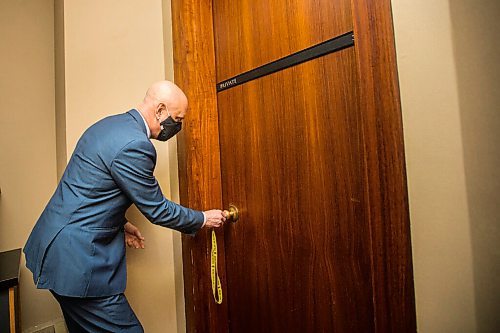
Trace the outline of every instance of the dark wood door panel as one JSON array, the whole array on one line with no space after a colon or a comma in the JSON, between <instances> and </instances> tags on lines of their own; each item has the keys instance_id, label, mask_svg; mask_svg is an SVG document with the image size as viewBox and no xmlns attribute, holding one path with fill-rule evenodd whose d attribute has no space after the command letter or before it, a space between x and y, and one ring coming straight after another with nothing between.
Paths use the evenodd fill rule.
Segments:
<instances>
[{"instance_id":1,"label":"dark wood door panel","mask_svg":"<svg viewBox=\"0 0 500 333\"><path fill-rule=\"evenodd\" d=\"M407 192L401 108L398 81L394 34L391 7L391 0L352 0L357 55L360 77L360 99L363 112L363 124L366 149L367 173L369 188L371 231L373 256L374 278L373 286L377 332L416 332L416 317L413 278L409 213Z\"/></svg>"},{"instance_id":2,"label":"dark wood door panel","mask_svg":"<svg viewBox=\"0 0 500 333\"><path fill-rule=\"evenodd\" d=\"M190 98L190 110L183 132L179 137L181 203L194 208L206 209L234 203L242 209L241 221L218 231L220 271L225 300L218 306L213 299L210 280L210 232L202 231L195 237L183 237L183 250L187 332L416 332L416 325L402 129L390 4L390 0L172 0L175 78ZM348 31L355 31L356 48L347 49L220 93L215 95L215 83ZM219 159L219 134L222 155Z\"/></svg>"},{"instance_id":3,"label":"dark wood door panel","mask_svg":"<svg viewBox=\"0 0 500 333\"><path fill-rule=\"evenodd\" d=\"M221 81L329 39L353 30L351 0L225 0L214 0L214 22L217 69L217 80Z\"/></svg>"},{"instance_id":4,"label":"dark wood door panel","mask_svg":"<svg viewBox=\"0 0 500 333\"><path fill-rule=\"evenodd\" d=\"M218 99L223 199L226 206L232 202L241 209L240 222L226 226L225 237L226 273L230 332L374 332L374 318L371 273L369 217L367 207L367 192L356 59L354 48L350 48L218 93Z\"/></svg>"}]
</instances>

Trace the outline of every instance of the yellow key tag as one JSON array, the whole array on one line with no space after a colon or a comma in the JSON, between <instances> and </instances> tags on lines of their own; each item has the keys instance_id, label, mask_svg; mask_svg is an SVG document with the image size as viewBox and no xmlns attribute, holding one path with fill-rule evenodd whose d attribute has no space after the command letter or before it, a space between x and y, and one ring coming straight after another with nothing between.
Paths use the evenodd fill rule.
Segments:
<instances>
[{"instance_id":1,"label":"yellow key tag","mask_svg":"<svg viewBox=\"0 0 500 333\"><path fill-rule=\"evenodd\" d=\"M212 287L214 299L217 304L221 304L223 299L222 288L220 279L218 274L217 263L217 244L216 235L214 230L212 230L212 239L211 262L211 277Z\"/></svg>"}]
</instances>

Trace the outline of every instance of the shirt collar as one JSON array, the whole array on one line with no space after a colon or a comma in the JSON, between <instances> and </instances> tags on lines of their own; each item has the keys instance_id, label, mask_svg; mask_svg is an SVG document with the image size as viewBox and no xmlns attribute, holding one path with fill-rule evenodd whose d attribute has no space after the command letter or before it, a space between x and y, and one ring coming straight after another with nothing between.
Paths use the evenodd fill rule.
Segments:
<instances>
[{"instance_id":1,"label":"shirt collar","mask_svg":"<svg viewBox=\"0 0 500 333\"><path fill-rule=\"evenodd\" d=\"M135 108L136 112L137 110L142 119L146 128L148 138L151 138L151 132L149 127L144 117L140 111L136 109Z\"/></svg>"}]
</instances>

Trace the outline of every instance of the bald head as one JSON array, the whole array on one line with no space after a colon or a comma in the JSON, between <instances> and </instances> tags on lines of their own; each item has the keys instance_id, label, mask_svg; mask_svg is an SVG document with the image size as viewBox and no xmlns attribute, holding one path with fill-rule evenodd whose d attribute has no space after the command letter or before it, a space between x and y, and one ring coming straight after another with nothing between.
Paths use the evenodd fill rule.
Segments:
<instances>
[{"instance_id":1,"label":"bald head","mask_svg":"<svg viewBox=\"0 0 500 333\"><path fill-rule=\"evenodd\" d=\"M161 130L161 122L170 116L175 122L182 122L187 111L188 105L188 101L186 96L180 88L172 82L168 81L160 81L155 83L148 89L142 102L137 108L143 116L148 124L150 129L152 138L157 138L158 134Z\"/></svg>"},{"instance_id":2,"label":"bald head","mask_svg":"<svg viewBox=\"0 0 500 333\"><path fill-rule=\"evenodd\" d=\"M153 84L147 91L143 101L145 103L151 102L153 103L157 102L161 102L167 105L167 107L175 106L187 109L188 100L186 96L180 88L172 82L168 81L160 81Z\"/></svg>"}]
</instances>

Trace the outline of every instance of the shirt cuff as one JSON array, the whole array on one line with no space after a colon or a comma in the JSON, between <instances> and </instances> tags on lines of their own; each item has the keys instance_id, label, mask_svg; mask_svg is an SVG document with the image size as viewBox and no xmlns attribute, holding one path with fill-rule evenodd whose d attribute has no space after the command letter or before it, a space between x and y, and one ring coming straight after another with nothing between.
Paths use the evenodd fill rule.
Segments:
<instances>
[{"instance_id":1,"label":"shirt cuff","mask_svg":"<svg viewBox=\"0 0 500 333\"><path fill-rule=\"evenodd\" d=\"M204 227L207 220L205 212L202 212L204 219L203 224L201 228L203 228Z\"/></svg>"}]
</instances>

